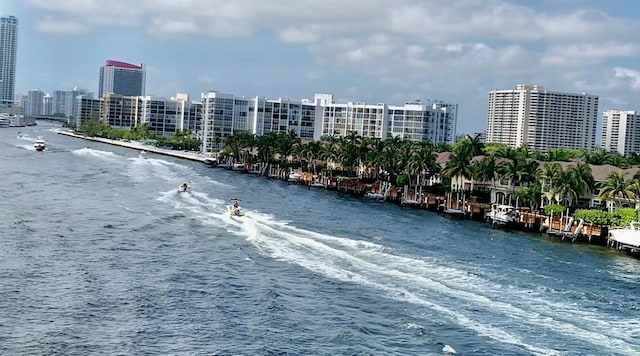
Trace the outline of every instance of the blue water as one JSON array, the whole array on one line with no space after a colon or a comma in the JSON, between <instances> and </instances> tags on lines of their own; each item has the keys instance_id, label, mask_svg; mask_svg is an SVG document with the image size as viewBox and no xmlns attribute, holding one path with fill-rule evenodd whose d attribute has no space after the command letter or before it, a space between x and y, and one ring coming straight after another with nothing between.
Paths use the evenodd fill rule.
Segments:
<instances>
[{"instance_id":1,"label":"blue water","mask_svg":"<svg viewBox=\"0 0 640 356\"><path fill-rule=\"evenodd\" d=\"M151 154L146 161L137 157L137 151L58 135L43 123L34 128L0 129L0 348L0 355L174 354L178 355L442 355L443 344L449 345L462 355L640 355L640 261L602 248L556 241L543 235L492 230L488 224L451 220L432 213L377 203L205 166L200 163ZM232 219L225 211L230 198L240 198L248 216ZM45 152L35 152L32 147L36 135L43 135L48 144ZM191 194L177 194L177 187L182 180L192 181Z\"/></svg>"}]
</instances>

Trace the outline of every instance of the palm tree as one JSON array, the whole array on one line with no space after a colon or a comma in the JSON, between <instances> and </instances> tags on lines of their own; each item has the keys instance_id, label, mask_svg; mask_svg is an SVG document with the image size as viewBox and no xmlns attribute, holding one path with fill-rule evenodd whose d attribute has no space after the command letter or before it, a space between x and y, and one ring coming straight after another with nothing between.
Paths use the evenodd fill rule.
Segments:
<instances>
[{"instance_id":1,"label":"palm tree","mask_svg":"<svg viewBox=\"0 0 640 356\"><path fill-rule=\"evenodd\" d=\"M588 192L595 192L595 180L593 176L591 168L588 164L584 163L578 163L578 164L570 168L571 173L574 177L577 184L577 189L581 196Z\"/></svg>"},{"instance_id":2,"label":"palm tree","mask_svg":"<svg viewBox=\"0 0 640 356\"><path fill-rule=\"evenodd\" d=\"M439 166L436 161L435 157L432 150L427 146L423 146L410 157L407 163L406 169L409 176L414 175L417 177L422 176L423 180L432 176L439 171ZM416 184L420 180L416 179ZM411 178L409 181L411 182Z\"/></svg>"},{"instance_id":3,"label":"palm tree","mask_svg":"<svg viewBox=\"0 0 640 356\"><path fill-rule=\"evenodd\" d=\"M538 178L541 182L541 190L547 201L551 202L555 195L554 192L559 182L563 176L563 170L561 165L557 162L545 162L541 170L540 168L537 172Z\"/></svg>"},{"instance_id":4,"label":"palm tree","mask_svg":"<svg viewBox=\"0 0 640 356\"><path fill-rule=\"evenodd\" d=\"M225 137L224 140L225 147L227 147L231 152L234 158L233 158L235 162L243 162L244 156L247 152L246 149L253 146L254 136L246 131L237 131L230 135Z\"/></svg>"},{"instance_id":5,"label":"palm tree","mask_svg":"<svg viewBox=\"0 0 640 356\"><path fill-rule=\"evenodd\" d=\"M484 144L482 140L481 134L477 134L474 136L466 135L465 137L458 141L457 145L462 145L467 146L470 152L470 156L473 157L484 154Z\"/></svg>"},{"instance_id":6,"label":"palm tree","mask_svg":"<svg viewBox=\"0 0 640 356\"><path fill-rule=\"evenodd\" d=\"M316 141L312 141L300 146L301 148L300 157L305 160L312 165L313 169L313 174L317 173L316 169L317 167L317 161L320 157L320 153L322 148L320 142Z\"/></svg>"},{"instance_id":7,"label":"palm tree","mask_svg":"<svg viewBox=\"0 0 640 356\"><path fill-rule=\"evenodd\" d=\"M634 199L636 196L631 186L632 180L625 180L624 173L621 171L613 171L608 177L601 187L598 197L601 200L613 200L616 202L616 206L620 206L623 199Z\"/></svg>"},{"instance_id":8,"label":"palm tree","mask_svg":"<svg viewBox=\"0 0 640 356\"><path fill-rule=\"evenodd\" d=\"M269 171L269 167L271 163L278 139L278 134L275 132L270 132L265 135L260 136L256 140L257 152L258 156L258 160L265 165L261 174L264 174Z\"/></svg>"},{"instance_id":9,"label":"palm tree","mask_svg":"<svg viewBox=\"0 0 640 356\"><path fill-rule=\"evenodd\" d=\"M455 179L457 182L456 186L459 191L462 187L462 178L472 179L473 175L471 159L471 151L469 146L461 145L456 148L450 158L442 172L444 178Z\"/></svg>"},{"instance_id":10,"label":"palm tree","mask_svg":"<svg viewBox=\"0 0 640 356\"><path fill-rule=\"evenodd\" d=\"M485 157L477 163L477 179L484 182L491 181L493 188L491 202L495 203L497 199L496 196L497 186L497 182L502 178L501 175L503 162L499 160L499 158L494 155L490 155Z\"/></svg>"}]
</instances>

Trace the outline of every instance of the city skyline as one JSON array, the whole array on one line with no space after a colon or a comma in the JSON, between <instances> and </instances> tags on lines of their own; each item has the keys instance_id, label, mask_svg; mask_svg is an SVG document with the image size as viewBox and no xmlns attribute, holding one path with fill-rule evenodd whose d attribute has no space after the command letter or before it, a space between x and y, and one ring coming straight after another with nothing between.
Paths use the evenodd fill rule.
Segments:
<instances>
[{"instance_id":1,"label":"city skyline","mask_svg":"<svg viewBox=\"0 0 640 356\"><path fill-rule=\"evenodd\" d=\"M640 73L638 69L639 40L634 38L639 10L635 3L624 1L602 3L595 1L538 2L534 4L522 1L423 2L419 1L354 1L348 4L330 1L292 2L276 6L256 1L216 2L110 2L108 6L80 1L62 1L55 4L39 0L11 2L4 12L21 20L15 92L23 94L34 87L49 91L79 86L98 93L96 70L107 59L147 64L147 94L168 97L182 91L194 97L210 89L242 96L288 97L297 100L325 92L333 93L338 101L383 102L396 105L422 98L459 104L458 133L484 132L487 122L487 107L490 90L514 88L519 83L540 85L557 92L585 92L600 96L600 112L610 109L639 110L635 100L640 90Z\"/></svg>"}]
</instances>

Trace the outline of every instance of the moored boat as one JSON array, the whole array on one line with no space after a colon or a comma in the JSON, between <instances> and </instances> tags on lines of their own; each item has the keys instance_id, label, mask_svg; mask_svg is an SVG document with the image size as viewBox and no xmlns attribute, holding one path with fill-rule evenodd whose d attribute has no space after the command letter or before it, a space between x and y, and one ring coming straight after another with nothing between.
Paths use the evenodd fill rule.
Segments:
<instances>
[{"instance_id":1,"label":"moored boat","mask_svg":"<svg viewBox=\"0 0 640 356\"><path fill-rule=\"evenodd\" d=\"M516 225L519 221L519 214L518 210L514 207L509 205L497 204L493 204L491 210L486 213L485 217L487 221L495 225L501 225L505 226L512 225Z\"/></svg>"},{"instance_id":2,"label":"moored boat","mask_svg":"<svg viewBox=\"0 0 640 356\"><path fill-rule=\"evenodd\" d=\"M212 167L216 167L218 166L218 162L217 158L211 157L207 157L209 158L205 158L203 162L206 165Z\"/></svg>"},{"instance_id":3,"label":"moored boat","mask_svg":"<svg viewBox=\"0 0 640 356\"><path fill-rule=\"evenodd\" d=\"M640 222L631 222L628 227L624 228L613 229L609 230L609 244L615 246L618 250L622 250L633 253L640 253Z\"/></svg>"}]
</instances>

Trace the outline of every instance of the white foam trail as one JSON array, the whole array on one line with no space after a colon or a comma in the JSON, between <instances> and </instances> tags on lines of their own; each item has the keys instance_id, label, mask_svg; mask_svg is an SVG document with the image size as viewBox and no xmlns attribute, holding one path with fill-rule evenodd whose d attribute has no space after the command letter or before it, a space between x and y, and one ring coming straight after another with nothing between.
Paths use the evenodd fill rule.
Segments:
<instances>
[{"instance_id":1,"label":"white foam trail","mask_svg":"<svg viewBox=\"0 0 640 356\"><path fill-rule=\"evenodd\" d=\"M103 151L84 147L84 148L76 149L71 152L76 155L85 157L96 158L107 161L112 162L123 162L124 157L118 155L112 152L108 151Z\"/></svg>"},{"instance_id":2,"label":"white foam trail","mask_svg":"<svg viewBox=\"0 0 640 356\"><path fill-rule=\"evenodd\" d=\"M35 151L35 149L33 145L17 145L16 147L22 148L27 150L34 151Z\"/></svg>"},{"instance_id":3,"label":"white foam trail","mask_svg":"<svg viewBox=\"0 0 640 356\"><path fill-rule=\"evenodd\" d=\"M533 353L546 355L559 354L556 350L526 341L523 337L536 339L530 333L519 336L510 330L514 324L534 330L545 329L621 353L632 353L638 346L636 339L640 326L627 319L615 319L611 316L582 308L571 299L555 300L567 292L559 291L552 301L548 299L550 291L515 287L494 282L455 265L448 266L442 261L432 258L394 254L382 245L374 242L338 237L297 228L265 214L249 210L244 218L231 218L227 212L225 202L201 192L178 194L177 189L163 193L159 200L172 204L175 209L181 210L204 223L226 228L229 232L246 237L256 248L273 258L295 264L331 278L358 284L384 291L389 297L426 307L457 324L496 341L521 347ZM174 178L179 165L150 161L150 174ZM488 324L477 321L474 313L491 314L503 322Z\"/></svg>"},{"instance_id":4,"label":"white foam trail","mask_svg":"<svg viewBox=\"0 0 640 356\"><path fill-rule=\"evenodd\" d=\"M553 302L518 291L505 291L504 286L495 284L456 268L443 266L433 261L395 255L386 252L383 246L371 242L346 239L295 228L284 223L271 220L267 215L249 214L242 226L248 239L261 250L275 258L299 265L332 278L361 284L383 290L395 298L426 306L444 315L462 326L471 328L478 333L498 341L521 346L532 352L542 354L555 354L554 350L529 344L495 325L490 326L475 321L462 310L447 307L454 299L503 316L511 323L518 323L551 330L621 352L631 352L634 332L621 326L628 325L628 320L609 320L605 315L578 309L575 304ZM605 336L602 329L610 330ZM442 303L438 304L436 299L441 299Z\"/></svg>"},{"instance_id":5,"label":"white foam trail","mask_svg":"<svg viewBox=\"0 0 640 356\"><path fill-rule=\"evenodd\" d=\"M22 135L18 135L17 138L19 140L34 142L35 140L35 138L28 136L30 135L24 134L20 134Z\"/></svg>"}]
</instances>

